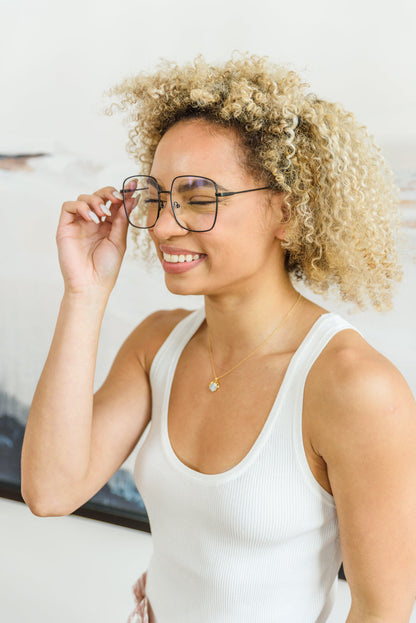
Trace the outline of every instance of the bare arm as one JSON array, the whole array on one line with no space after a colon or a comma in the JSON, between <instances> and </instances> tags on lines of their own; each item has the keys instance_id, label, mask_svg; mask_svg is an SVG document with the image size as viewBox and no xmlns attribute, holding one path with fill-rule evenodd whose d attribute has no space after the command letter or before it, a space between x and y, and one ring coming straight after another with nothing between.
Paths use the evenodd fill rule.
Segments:
<instances>
[{"instance_id":1,"label":"bare arm","mask_svg":"<svg viewBox=\"0 0 416 623\"><path fill-rule=\"evenodd\" d=\"M34 396L26 428L22 453L22 495L34 513L44 515L67 514L79 506L100 488L125 459L136 443L150 416L150 401L148 381L141 359L141 342L145 338L137 330L121 349L103 389L93 399L93 386L99 333L106 304L117 277L125 249L127 222L119 200L112 197L113 188L108 187L91 195L81 195L76 202L68 202L63 205L57 236L60 262L65 284L65 291L51 348ZM96 223L88 214L91 209L100 217L105 214L99 206L109 199L113 199L112 215L103 222ZM101 396L115 396L103 401ZM108 404L113 418L108 417ZM110 453L109 436L113 442Z\"/></svg>"},{"instance_id":2,"label":"bare arm","mask_svg":"<svg viewBox=\"0 0 416 623\"><path fill-rule=\"evenodd\" d=\"M328 475L337 509L344 569L351 591L352 601L347 623L408 623L416 597L416 406L408 386L398 370L386 359L368 346L360 350L340 349L326 370L326 392L321 398L322 415L318 451L327 463Z\"/></svg>"},{"instance_id":3,"label":"bare arm","mask_svg":"<svg viewBox=\"0 0 416 623\"><path fill-rule=\"evenodd\" d=\"M22 456L22 493L26 502L34 513L41 515L66 515L83 504L103 486L134 449L150 418L151 399L148 378L142 354L148 339L152 316L145 320L129 337L120 349L107 378L100 390L93 397L93 382L100 321L98 317L100 306L90 303L88 314L80 301L72 302L64 299L51 349L34 397L25 433Z\"/></svg>"}]
</instances>

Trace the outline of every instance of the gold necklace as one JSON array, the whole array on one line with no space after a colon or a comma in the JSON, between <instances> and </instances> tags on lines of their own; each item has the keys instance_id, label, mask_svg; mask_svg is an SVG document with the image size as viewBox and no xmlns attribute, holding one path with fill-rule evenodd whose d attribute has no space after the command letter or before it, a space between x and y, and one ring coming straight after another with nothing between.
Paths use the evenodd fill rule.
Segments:
<instances>
[{"instance_id":1,"label":"gold necklace","mask_svg":"<svg viewBox=\"0 0 416 623\"><path fill-rule=\"evenodd\" d=\"M216 375L213 359L213 357L210 337L208 329L208 343L211 365L214 378L209 385L209 390L212 392L216 392L220 387L219 380L230 373L248 359L270 339L274 334L284 323L295 308L301 297L301 293L299 293L297 298L295 302L284 317L278 325L267 338L248 355L239 362L229 370L223 374L219 376Z\"/></svg>"}]
</instances>

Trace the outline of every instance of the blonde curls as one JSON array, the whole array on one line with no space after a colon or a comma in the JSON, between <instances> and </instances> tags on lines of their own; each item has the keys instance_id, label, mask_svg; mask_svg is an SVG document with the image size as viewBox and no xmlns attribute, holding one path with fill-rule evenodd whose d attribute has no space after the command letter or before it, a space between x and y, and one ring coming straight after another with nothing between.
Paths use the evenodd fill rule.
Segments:
<instances>
[{"instance_id":1,"label":"blonde curls","mask_svg":"<svg viewBox=\"0 0 416 623\"><path fill-rule=\"evenodd\" d=\"M127 151L140 166L143 173L149 173L157 145L166 130L179 120L199 116L219 125L236 129L242 141L247 169L285 195L288 219L283 246L286 252L286 267L293 277L303 280L313 291L322 294L335 287L343 300L354 302L361 308L371 305L378 310L391 309L393 284L402 277L396 246L400 225L397 188L379 149L365 127L358 124L354 116L337 104L326 102L305 91L308 87L295 72L269 62L267 58L235 54L230 61L214 66L197 57L194 62L181 66L164 60L152 74L142 73L126 79L106 93L115 101L107 108L107 115L120 110L128 113L129 137Z\"/></svg>"}]
</instances>

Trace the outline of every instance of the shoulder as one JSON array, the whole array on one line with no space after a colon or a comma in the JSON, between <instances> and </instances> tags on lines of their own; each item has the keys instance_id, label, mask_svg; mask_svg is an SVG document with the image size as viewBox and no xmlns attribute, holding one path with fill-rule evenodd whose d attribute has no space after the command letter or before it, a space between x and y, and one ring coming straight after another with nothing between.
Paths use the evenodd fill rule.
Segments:
<instances>
[{"instance_id":1,"label":"shoulder","mask_svg":"<svg viewBox=\"0 0 416 623\"><path fill-rule=\"evenodd\" d=\"M159 310L146 317L133 331L127 340L131 349L134 350L137 357L141 362L144 369L149 372L153 359L160 347L177 324L193 311L181 308L171 310Z\"/></svg>"},{"instance_id":2,"label":"shoulder","mask_svg":"<svg viewBox=\"0 0 416 623\"><path fill-rule=\"evenodd\" d=\"M356 446L361 441L376 442L375 435L381 441L382 436L386 442L391 435L398 436L414 428L416 421L416 408L412 394L405 380L397 368L385 357L365 341L357 331L346 329L335 335L313 365L308 380L313 416L314 446L323 457L336 453L342 440Z\"/></svg>"},{"instance_id":3,"label":"shoulder","mask_svg":"<svg viewBox=\"0 0 416 623\"><path fill-rule=\"evenodd\" d=\"M336 505L344 570L351 590L352 600L351 612L386 614L386 620L406 620L414 601L414 580L416 568L416 545L414 525L416 514L416 496L414 483L416 475L416 405L405 379L392 363L367 343L357 332L346 330L334 336L311 369L314 386L311 391L314 404L313 419L314 423L312 443L315 451L325 463L328 482Z\"/></svg>"}]
</instances>

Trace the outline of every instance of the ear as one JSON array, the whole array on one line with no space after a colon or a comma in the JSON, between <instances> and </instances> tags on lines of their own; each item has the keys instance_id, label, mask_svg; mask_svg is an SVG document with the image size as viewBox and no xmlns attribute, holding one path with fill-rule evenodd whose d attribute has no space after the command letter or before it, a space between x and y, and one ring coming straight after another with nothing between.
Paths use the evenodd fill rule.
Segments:
<instances>
[{"instance_id":1,"label":"ear","mask_svg":"<svg viewBox=\"0 0 416 623\"><path fill-rule=\"evenodd\" d=\"M275 237L280 240L284 240L286 233L287 225L290 219L290 211L288 207L285 202L285 193L274 193L271 199L271 207L275 216L274 223L275 221Z\"/></svg>"}]
</instances>

